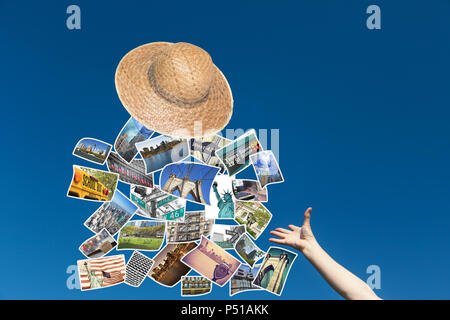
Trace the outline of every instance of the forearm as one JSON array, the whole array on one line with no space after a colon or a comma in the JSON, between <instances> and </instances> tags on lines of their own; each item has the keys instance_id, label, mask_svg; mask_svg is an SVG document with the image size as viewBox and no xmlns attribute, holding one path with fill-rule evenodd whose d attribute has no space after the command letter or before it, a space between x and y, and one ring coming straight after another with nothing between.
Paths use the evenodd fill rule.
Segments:
<instances>
[{"instance_id":1,"label":"forearm","mask_svg":"<svg viewBox=\"0 0 450 320\"><path fill-rule=\"evenodd\" d=\"M312 241L310 246L303 251L304 255L328 283L333 288L342 296L346 299L355 300L366 300L379 299L379 298L368 285L349 271L335 261L322 249L316 240Z\"/></svg>"}]
</instances>

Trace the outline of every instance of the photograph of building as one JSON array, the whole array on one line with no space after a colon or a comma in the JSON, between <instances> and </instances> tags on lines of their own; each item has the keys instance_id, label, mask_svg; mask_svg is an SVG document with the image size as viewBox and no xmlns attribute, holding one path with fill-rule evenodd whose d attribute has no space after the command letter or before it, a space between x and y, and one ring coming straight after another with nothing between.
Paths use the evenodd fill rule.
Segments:
<instances>
[{"instance_id":1,"label":"photograph of building","mask_svg":"<svg viewBox=\"0 0 450 320\"><path fill-rule=\"evenodd\" d=\"M211 240L216 244L225 250L229 249L233 249L236 242L246 231L245 226L239 225L232 225L214 224L211 231Z\"/></svg>"},{"instance_id":2,"label":"photograph of building","mask_svg":"<svg viewBox=\"0 0 450 320\"><path fill-rule=\"evenodd\" d=\"M124 281L125 271L125 260L124 255L114 255L116 256L111 256L99 258L83 260L78 260L77 264L81 290L87 290L103 288L118 284Z\"/></svg>"},{"instance_id":3,"label":"photograph of building","mask_svg":"<svg viewBox=\"0 0 450 320\"><path fill-rule=\"evenodd\" d=\"M129 163L125 161L115 152L111 152L107 159L108 171L116 173L119 175L119 180L126 183L150 187L154 186L153 185L153 174L145 174L145 167L144 163L142 159L134 159Z\"/></svg>"},{"instance_id":4,"label":"photograph of building","mask_svg":"<svg viewBox=\"0 0 450 320\"><path fill-rule=\"evenodd\" d=\"M181 296L193 296L204 295L210 293L212 288L212 282L205 277L197 276L185 276L181 278Z\"/></svg>"},{"instance_id":5,"label":"photograph of building","mask_svg":"<svg viewBox=\"0 0 450 320\"><path fill-rule=\"evenodd\" d=\"M187 242L199 240L203 236L209 236L213 225L214 225L214 219L205 219L205 215L204 211L186 211L183 222L173 221L167 221L167 242L172 243Z\"/></svg>"},{"instance_id":6,"label":"photograph of building","mask_svg":"<svg viewBox=\"0 0 450 320\"><path fill-rule=\"evenodd\" d=\"M130 118L124 126L116 139L114 146L115 150L119 154L121 158L127 162L129 162L137 155L138 151L135 144L148 139L153 135L153 131L148 129L136 120L134 118Z\"/></svg>"},{"instance_id":7,"label":"photograph of building","mask_svg":"<svg viewBox=\"0 0 450 320\"><path fill-rule=\"evenodd\" d=\"M107 229L109 233L113 236L118 232L125 223L129 221L134 214L137 208L131 201L118 190L117 190L112 200L113 201L103 203L101 207L96 210L86 221L84 225L92 231L96 233L100 232L103 229Z\"/></svg>"},{"instance_id":8,"label":"photograph of building","mask_svg":"<svg viewBox=\"0 0 450 320\"><path fill-rule=\"evenodd\" d=\"M266 185L283 182L284 180L276 159L272 151L265 151L257 153L251 156L251 160L256 174L259 180L261 186L263 189Z\"/></svg>"},{"instance_id":9,"label":"photograph of building","mask_svg":"<svg viewBox=\"0 0 450 320\"><path fill-rule=\"evenodd\" d=\"M235 243L235 250L244 261L251 267L253 267L254 263L264 257L265 252L258 247L250 238L246 233Z\"/></svg>"},{"instance_id":10,"label":"photograph of building","mask_svg":"<svg viewBox=\"0 0 450 320\"><path fill-rule=\"evenodd\" d=\"M168 164L182 160L189 156L190 156L189 145L187 140L173 138L168 136L161 135L136 144L138 150L145 163L147 174L161 169Z\"/></svg>"},{"instance_id":11,"label":"photograph of building","mask_svg":"<svg viewBox=\"0 0 450 320\"><path fill-rule=\"evenodd\" d=\"M79 250L88 258L95 258L102 257L114 248L117 244L115 240L105 228L98 233L94 236L85 241L80 247Z\"/></svg>"},{"instance_id":12,"label":"photograph of building","mask_svg":"<svg viewBox=\"0 0 450 320\"><path fill-rule=\"evenodd\" d=\"M197 272L220 286L225 285L241 264L236 258L205 237L202 237L200 244L181 259L182 261Z\"/></svg>"},{"instance_id":13,"label":"photograph of building","mask_svg":"<svg viewBox=\"0 0 450 320\"><path fill-rule=\"evenodd\" d=\"M96 139L88 138L82 138L76 145L73 151L73 155L77 156L86 160L99 164L103 164L108 156L112 146L105 142Z\"/></svg>"},{"instance_id":14,"label":"photograph of building","mask_svg":"<svg viewBox=\"0 0 450 320\"><path fill-rule=\"evenodd\" d=\"M249 201L268 202L268 194L267 189L262 189L258 181L254 180L243 180L237 179L232 181L233 194L236 199L242 201Z\"/></svg>"},{"instance_id":15,"label":"photograph of building","mask_svg":"<svg viewBox=\"0 0 450 320\"><path fill-rule=\"evenodd\" d=\"M235 217L235 221L242 225L246 225L246 230L255 241L261 234L270 222L272 215L267 209L264 205L258 202L252 202L236 201Z\"/></svg>"},{"instance_id":16,"label":"photograph of building","mask_svg":"<svg viewBox=\"0 0 450 320\"><path fill-rule=\"evenodd\" d=\"M236 139L224 147L216 151L216 155L223 163L227 169L230 176L234 175L241 171L250 165L250 156L261 151L262 147L257 138L255 130L252 129Z\"/></svg>"},{"instance_id":17,"label":"photograph of building","mask_svg":"<svg viewBox=\"0 0 450 320\"><path fill-rule=\"evenodd\" d=\"M259 287L252 284L259 270L261 265L259 263L252 268L247 265L242 264L237 271L233 276L230 281L230 296L242 292L253 290L263 290Z\"/></svg>"},{"instance_id":18,"label":"photograph of building","mask_svg":"<svg viewBox=\"0 0 450 320\"><path fill-rule=\"evenodd\" d=\"M125 283L131 286L135 287L139 287L145 279L154 262L152 259L141 253L135 250L132 255L128 261L126 265Z\"/></svg>"},{"instance_id":19,"label":"photograph of building","mask_svg":"<svg viewBox=\"0 0 450 320\"><path fill-rule=\"evenodd\" d=\"M210 205L210 193L213 182L220 168L191 162L181 162L167 165L162 171L160 175L160 186L162 186L162 190L166 192L193 202Z\"/></svg>"},{"instance_id":20,"label":"photograph of building","mask_svg":"<svg viewBox=\"0 0 450 320\"><path fill-rule=\"evenodd\" d=\"M210 205L205 206L205 212L207 218L221 219L234 219L234 214L235 209L234 200L232 194L232 181L229 175L217 175L214 180L210 194Z\"/></svg>"},{"instance_id":21,"label":"photograph of building","mask_svg":"<svg viewBox=\"0 0 450 320\"><path fill-rule=\"evenodd\" d=\"M130 200L138 206L137 214L144 217L161 220L170 220L183 221L185 213L186 201L185 199L169 194L161 190L159 186L154 185L153 188L133 185L130 185Z\"/></svg>"},{"instance_id":22,"label":"photograph of building","mask_svg":"<svg viewBox=\"0 0 450 320\"><path fill-rule=\"evenodd\" d=\"M192 156L206 164L220 168L219 173L223 173L226 169L224 165L215 154L215 151L223 147L231 142L231 140L222 137L218 135L212 135L214 136L205 137L197 139L191 139L190 144L191 156Z\"/></svg>"},{"instance_id":23,"label":"photograph of building","mask_svg":"<svg viewBox=\"0 0 450 320\"><path fill-rule=\"evenodd\" d=\"M281 295L283 289L285 284L291 267L297 256L297 254L288 250L276 247L270 247L253 282L253 284L277 295Z\"/></svg>"},{"instance_id":24,"label":"photograph of building","mask_svg":"<svg viewBox=\"0 0 450 320\"><path fill-rule=\"evenodd\" d=\"M186 254L198 245L194 242L189 242L191 243L168 244L153 258L154 264L149 273L149 277L164 286L172 287L180 281L182 276L184 276L192 269L181 261L181 260Z\"/></svg>"},{"instance_id":25,"label":"photograph of building","mask_svg":"<svg viewBox=\"0 0 450 320\"><path fill-rule=\"evenodd\" d=\"M117 250L128 249L135 249L147 251L156 251L160 249L163 243L166 225L165 222L146 220L134 220L126 223L120 231L118 238L118 243Z\"/></svg>"},{"instance_id":26,"label":"photograph of building","mask_svg":"<svg viewBox=\"0 0 450 320\"><path fill-rule=\"evenodd\" d=\"M87 200L98 201L110 201L114 195L118 180L118 176L117 174L85 167L77 166L73 166L73 175L67 195L69 197L79 198Z\"/></svg>"}]
</instances>

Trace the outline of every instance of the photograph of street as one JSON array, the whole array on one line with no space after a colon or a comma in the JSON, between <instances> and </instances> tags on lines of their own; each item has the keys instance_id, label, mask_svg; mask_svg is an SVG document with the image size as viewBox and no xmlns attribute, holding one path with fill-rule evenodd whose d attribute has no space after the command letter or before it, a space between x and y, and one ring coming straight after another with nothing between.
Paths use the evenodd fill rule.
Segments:
<instances>
[{"instance_id":1,"label":"photograph of street","mask_svg":"<svg viewBox=\"0 0 450 320\"><path fill-rule=\"evenodd\" d=\"M283 182L284 180L276 159L272 151L263 151L253 155L250 158L252 162L254 169L259 181L262 188L270 184L279 183Z\"/></svg>"},{"instance_id":2,"label":"photograph of street","mask_svg":"<svg viewBox=\"0 0 450 320\"><path fill-rule=\"evenodd\" d=\"M173 138L168 136L161 135L136 144L136 146L141 156L145 163L146 169L146 173L150 173L161 169L168 164L182 160L189 156L190 156L189 145L187 140Z\"/></svg>"},{"instance_id":3,"label":"photograph of street","mask_svg":"<svg viewBox=\"0 0 450 320\"><path fill-rule=\"evenodd\" d=\"M77 156L83 159L99 164L103 164L108 156L112 146L105 142L96 139L90 138L82 138L76 145L73 151L73 155Z\"/></svg>"},{"instance_id":4,"label":"photograph of street","mask_svg":"<svg viewBox=\"0 0 450 320\"><path fill-rule=\"evenodd\" d=\"M255 241L261 234L270 222L272 215L267 209L264 205L258 202L252 202L236 201L235 217L235 221L242 225L246 225L246 230Z\"/></svg>"},{"instance_id":5,"label":"photograph of street","mask_svg":"<svg viewBox=\"0 0 450 320\"><path fill-rule=\"evenodd\" d=\"M128 249L135 249L147 251L156 251L160 249L163 243L166 225L165 222L146 220L134 220L126 223L120 231L118 238L118 243L117 250Z\"/></svg>"},{"instance_id":6,"label":"photograph of street","mask_svg":"<svg viewBox=\"0 0 450 320\"><path fill-rule=\"evenodd\" d=\"M95 258L102 257L114 248L117 244L115 240L105 228L98 233L94 236L85 241L80 247L79 250L88 258Z\"/></svg>"},{"instance_id":7,"label":"photograph of street","mask_svg":"<svg viewBox=\"0 0 450 320\"><path fill-rule=\"evenodd\" d=\"M154 183L153 180L153 174L146 174L145 169L144 163L142 159L135 159L128 163L121 158L117 153L111 152L107 160L108 170L115 173L119 174L119 180L125 183L139 185L148 187L152 187Z\"/></svg>"},{"instance_id":8,"label":"photograph of street","mask_svg":"<svg viewBox=\"0 0 450 320\"><path fill-rule=\"evenodd\" d=\"M249 265L242 264L237 271L233 276L230 281L230 296L242 292L253 290L263 290L259 287L252 284L262 264L256 264L252 269Z\"/></svg>"},{"instance_id":9,"label":"photograph of street","mask_svg":"<svg viewBox=\"0 0 450 320\"><path fill-rule=\"evenodd\" d=\"M234 225L214 224L211 231L211 240L216 244L225 250L229 249L233 249L235 243L246 231L245 226L241 225Z\"/></svg>"},{"instance_id":10,"label":"photograph of street","mask_svg":"<svg viewBox=\"0 0 450 320\"><path fill-rule=\"evenodd\" d=\"M138 151L136 147L136 143L141 142L148 139L153 135L153 131L148 129L140 123L135 119L131 117L126 123L117 137L114 144L114 148L121 158L127 162L129 162L137 155Z\"/></svg>"},{"instance_id":11,"label":"photograph of street","mask_svg":"<svg viewBox=\"0 0 450 320\"><path fill-rule=\"evenodd\" d=\"M191 139L190 144L191 155L197 159L208 165L219 167L220 169L219 173L223 174L226 169L223 163L217 158L215 151L223 147L231 142L231 140L222 137L218 135L214 135L212 136L195 139Z\"/></svg>"},{"instance_id":12,"label":"photograph of street","mask_svg":"<svg viewBox=\"0 0 450 320\"><path fill-rule=\"evenodd\" d=\"M197 272L220 286L225 285L241 264L237 259L213 242L204 237L202 237L200 244L193 250L183 257L182 262L185 263Z\"/></svg>"},{"instance_id":13,"label":"photograph of street","mask_svg":"<svg viewBox=\"0 0 450 320\"><path fill-rule=\"evenodd\" d=\"M249 201L268 202L268 193L267 189L261 187L258 181L254 180L243 180L237 179L232 181L233 194L236 199L242 201Z\"/></svg>"},{"instance_id":14,"label":"photograph of street","mask_svg":"<svg viewBox=\"0 0 450 320\"><path fill-rule=\"evenodd\" d=\"M250 238L247 234L243 234L239 240L235 244L235 250L244 261L251 267L259 260L265 256L265 252L258 247Z\"/></svg>"}]
</instances>

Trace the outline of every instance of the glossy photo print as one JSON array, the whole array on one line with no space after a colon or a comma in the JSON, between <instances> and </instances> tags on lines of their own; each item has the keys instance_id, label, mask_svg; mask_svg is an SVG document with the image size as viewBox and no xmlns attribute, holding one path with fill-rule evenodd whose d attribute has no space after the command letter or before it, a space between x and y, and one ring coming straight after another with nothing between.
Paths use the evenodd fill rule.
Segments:
<instances>
[{"instance_id":1,"label":"glossy photo print","mask_svg":"<svg viewBox=\"0 0 450 320\"><path fill-rule=\"evenodd\" d=\"M120 157L126 162L130 162L137 155L138 151L135 144L148 139L152 136L154 132L148 129L140 123L134 118L130 118L126 123L117 137L114 144L114 148Z\"/></svg>"},{"instance_id":2,"label":"glossy photo print","mask_svg":"<svg viewBox=\"0 0 450 320\"><path fill-rule=\"evenodd\" d=\"M165 166L171 163L182 160L190 156L188 140L180 139L162 135L159 136L154 137L143 142L136 144L141 156L144 161L147 173L149 173L160 170Z\"/></svg>"},{"instance_id":3,"label":"glossy photo print","mask_svg":"<svg viewBox=\"0 0 450 320\"><path fill-rule=\"evenodd\" d=\"M230 254L218 246L218 245L204 237L203 236L200 243L197 247L182 258L182 262L183 262L199 273L220 286L225 285L236 271L241 263Z\"/></svg>"},{"instance_id":4,"label":"glossy photo print","mask_svg":"<svg viewBox=\"0 0 450 320\"><path fill-rule=\"evenodd\" d=\"M133 287L139 287L145 279L154 262L152 259L143 254L138 251L134 251L127 263L126 266L125 283Z\"/></svg>"},{"instance_id":5,"label":"glossy photo print","mask_svg":"<svg viewBox=\"0 0 450 320\"><path fill-rule=\"evenodd\" d=\"M153 179L153 174L146 174L145 169L144 161L141 159L135 159L129 162L124 161L117 153L111 152L107 160L108 170L119 175L119 180L125 183L132 184L149 187L153 187L154 182Z\"/></svg>"},{"instance_id":6,"label":"glossy photo print","mask_svg":"<svg viewBox=\"0 0 450 320\"><path fill-rule=\"evenodd\" d=\"M112 146L109 144L100 140L95 139L91 138L82 138L76 145L73 151L73 155L77 156L88 161L99 164L104 164L108 156Z\"/></svg>"},{"instance_id":7,"label":"glossy photo print","mask_svg":"<svg viewBox=\"0 0 450 320\"><path fill-rule=\"evenodd\" d=\"M166 220L170 221L174 220L179 221L183 221L184 219L186 204L186 200L176 196L167 193L161 190L159 186L147 187L132 185L130 187L130 198L133 203L138 206L137 215L148 218L160 220Z\"/></svg>"},{"instance_id":8,"label":"glossy photo print","mask_svg":"<svg viewBox=\"0 0 450 320\"><path fill-rule=\"evenodd\" d=\"M205 295L210 293L212 289L212 282L208 279L204 277L200 276L185 276L181 278L181 296L196 296Z\"/></svg>"},{"instance_id":9,"label":"glossy photo print","mask_svg":"<svg viewBox=\"0 0 450 320\"><path fill-rule=\"evenodd\" d=\"M163 169L160 175L160 185L163 191L196 203L211 205L210 200L210 194L213 182L219 170L219 168L191 162L181 162L168 165Z\"/></svg>"},{"instance_id":10,"label":"glossy photo print","mask_svg":"<svg viewBox=\"0 0 450 320\"><path fill-rule=\"evenodd\" d=\"M119 232L117 250L128 249L135 249L145 251L158 251L162 246L164 239L166 226L165 222L152 220L134 220L126 223Z\"/></svg>"},{"instance_id":11,"label":"glossy photo print","mask_svg":"<svg viewBox=\"0 0 450 320\"><path fill-rule=\"evenodd\" d=\"M255 240L260 236L270 222L272 215L267 209L264 205L258 202L250 202L236 201L235 221L242 225L245 225L247 233Z\"/></svg>"},{"instance_id":12,"label":"glossy photo print","mask_svg":"<svg viewBox=\"0 0 450 320\"><path fill-rule=\"evenodd\" d=\"M212 185L212 189L210 192L210 205L206 205L205 208L206 215L208 218L221 219L234 219L235 206L233 197L232 186L232 180L229 176L224 174L225 175L217 175Z\"/></svg>"},{"instance_id":13,"label":"glossy photo print","mask_svg":"<svg viewBox=\"0 0 450 320\"><path fill-rule=\"evenodd\" d=\"M80 247L79 249L83 255L84 255L88 258L97 258L101 257L105 255L113 249L117 244L115 240L105 228L98 233L94 236L85 241Z\"/></svg>"},{"instance_id":14,"label":"glossy photo print","mask_svg":"<svg viewBox=\"0 0 450 320\"><path fill-rule=\"evenodd\" d=\"M253 282L256 277L261 266L261 264L256 264L253 268L245 264L241 264L241 265L231 279L229 283L230 285L230 297L238 293L250 291L264 290L259 287L254 285Z\"/></svg>"},{"instance_id":15,"label":"glossy photo print","mask_svg":"<svg viewBox=\"0 0 450 320\"><path fill-rule=\"evenodd\" d=\"M241 225L232 225L218 224L214 224L211 231L211 240L216 244L222 248L226 250L233 249L236 242L246 231L245 226Z\"/></svg>"},{"instance_id":16,"label":"glossy photo print","mask_svg":"<svg viewBox=\"0 0 450 320\"><path fill-rule=\"evenodd\" d=\"M190 144L191 156L199 160L203 163L208 165L215 166L220 168L219 174L224 173L226 169L223 163L219 159L216 155L216 150L220 149L232 141L217 135L195 139L191 139Z\"/></svg>"},{"instance_id":17,"label":"glossy photo print","mask_svg":"<svg viewBox=\"0 0 450 320\"><path fill-rule=\"evenodd\" d=\"M167 243L179 243L195 241L199 240L203 236L209 236L214 225L214 219L205 219L205 211L186 211L183 222L175 221L167 221Z\"/></svg>"},{"instance_id":18,"label":"glossy photo print","mask_svg":"<svg viewBox=\"0 0 450 320\"><path fill-rule=\"evenodd\" d=\"M280 296L286 283L289 272L298 254L286 249L277 247L270 247L262 263L258 273L254 279L253 284L262 288L270 292Z\"/></svg>"},{"instance_id":19,"label":"glossy photo print","mask_svg":"<svg viewBox=\"0 0 450 320\"><path fill-rule=\"evenodd\" d=\"M260 143L257 138L255 130L250 130L235 140L228 144L224 147L216 151L216 156L220 159L227 169L230 176L235 175L250 165L250 156L261 151L262 147Z\"/></svg>"},{"instance_id":20,"label":"glossy photo print","mask_svg":"<svg viewBox=\"0 0 450 320\"><path fill-rule=\"evenodd\" d=\"M67 196L75 198L80 198L85 200L98 201L110 201L115 193L118 180L118 176L117 174L85 167L77 166L73 166L73 177L68 191Z\"/></svg>"},{"instance_id":21,"label":"glossy photo print","mask_svg":"<svg viewBox=\"0 0 450 320\"><path fill-rule=\"evenodd\" d=\"M96 233L106 228L111 235L115 235L122 227L134 214L137 208L130 200L119 191L117 191L113 197L112 201L103 203L86 221L84 224L90 230Z\"/></svg>"},{"instance_id":22,"label":"glossy photo print","mask_svg":"<svg viewBox=\"0 0 450 320\"><path fill-rule=\"evenodd\" d=\"M251 267L265 255L265 252L258 247L251 239L247 234L243 234L240 239L236 242L234 246L236 251L243 260Z\"/></svg>"},{"instance_id":23,"label":"glossy photo print","mask_svg":"<svg viewBox=\"0 0 450 320\"><path fill-rule=\"evenodd\" d=\"M258 153L251 156L250 158L252 162L255 172L258 178L260 184L263 189L269 184L280 183L284 181L282 174L278 165L278 163L272 151L263 151Z\"/></svg>"},{"instance_id":24,"label":"glossy photo print","mask_svg":"<svg viewBox=\"0 0 450 320\"><path fill-rule=\"evenodd\" d=\"M246 180L234 179L232 183L233 194L236 199L242 201L247 201L268 202L268 193L267 189L262 189L258 181L254 180Z\"/></svg>"},{"instance_id":25,"label":"glossy photo print","mask_svg":"<svg viewBox=\"0 0 450 320\"><path fill-rule=\"evenodd\" d=\"M104 288L122 283L124 281L125 273L125 260L124 255L117 255L113 256L110 256L99 258L83 260L78 260L77 263L81 290L88 290Z\"/></svg>"}]
</instances>

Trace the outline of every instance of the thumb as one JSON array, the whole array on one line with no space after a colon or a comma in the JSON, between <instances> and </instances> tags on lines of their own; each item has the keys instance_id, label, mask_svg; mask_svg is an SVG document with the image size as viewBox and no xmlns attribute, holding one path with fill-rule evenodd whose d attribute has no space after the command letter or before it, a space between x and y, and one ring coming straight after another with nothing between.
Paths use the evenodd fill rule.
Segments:
<instances>
[{"instance_id":1,"label":"thumb","mask_svg":"<svg viewBox=\"0 0 450 320\"><path fill-rule=\"evenodd\" d=\"M310 228L310 218L312 210L312 208L310 207L305 211L304 216L303 228L304 227Z\"/></svg>"}]
</instances>

